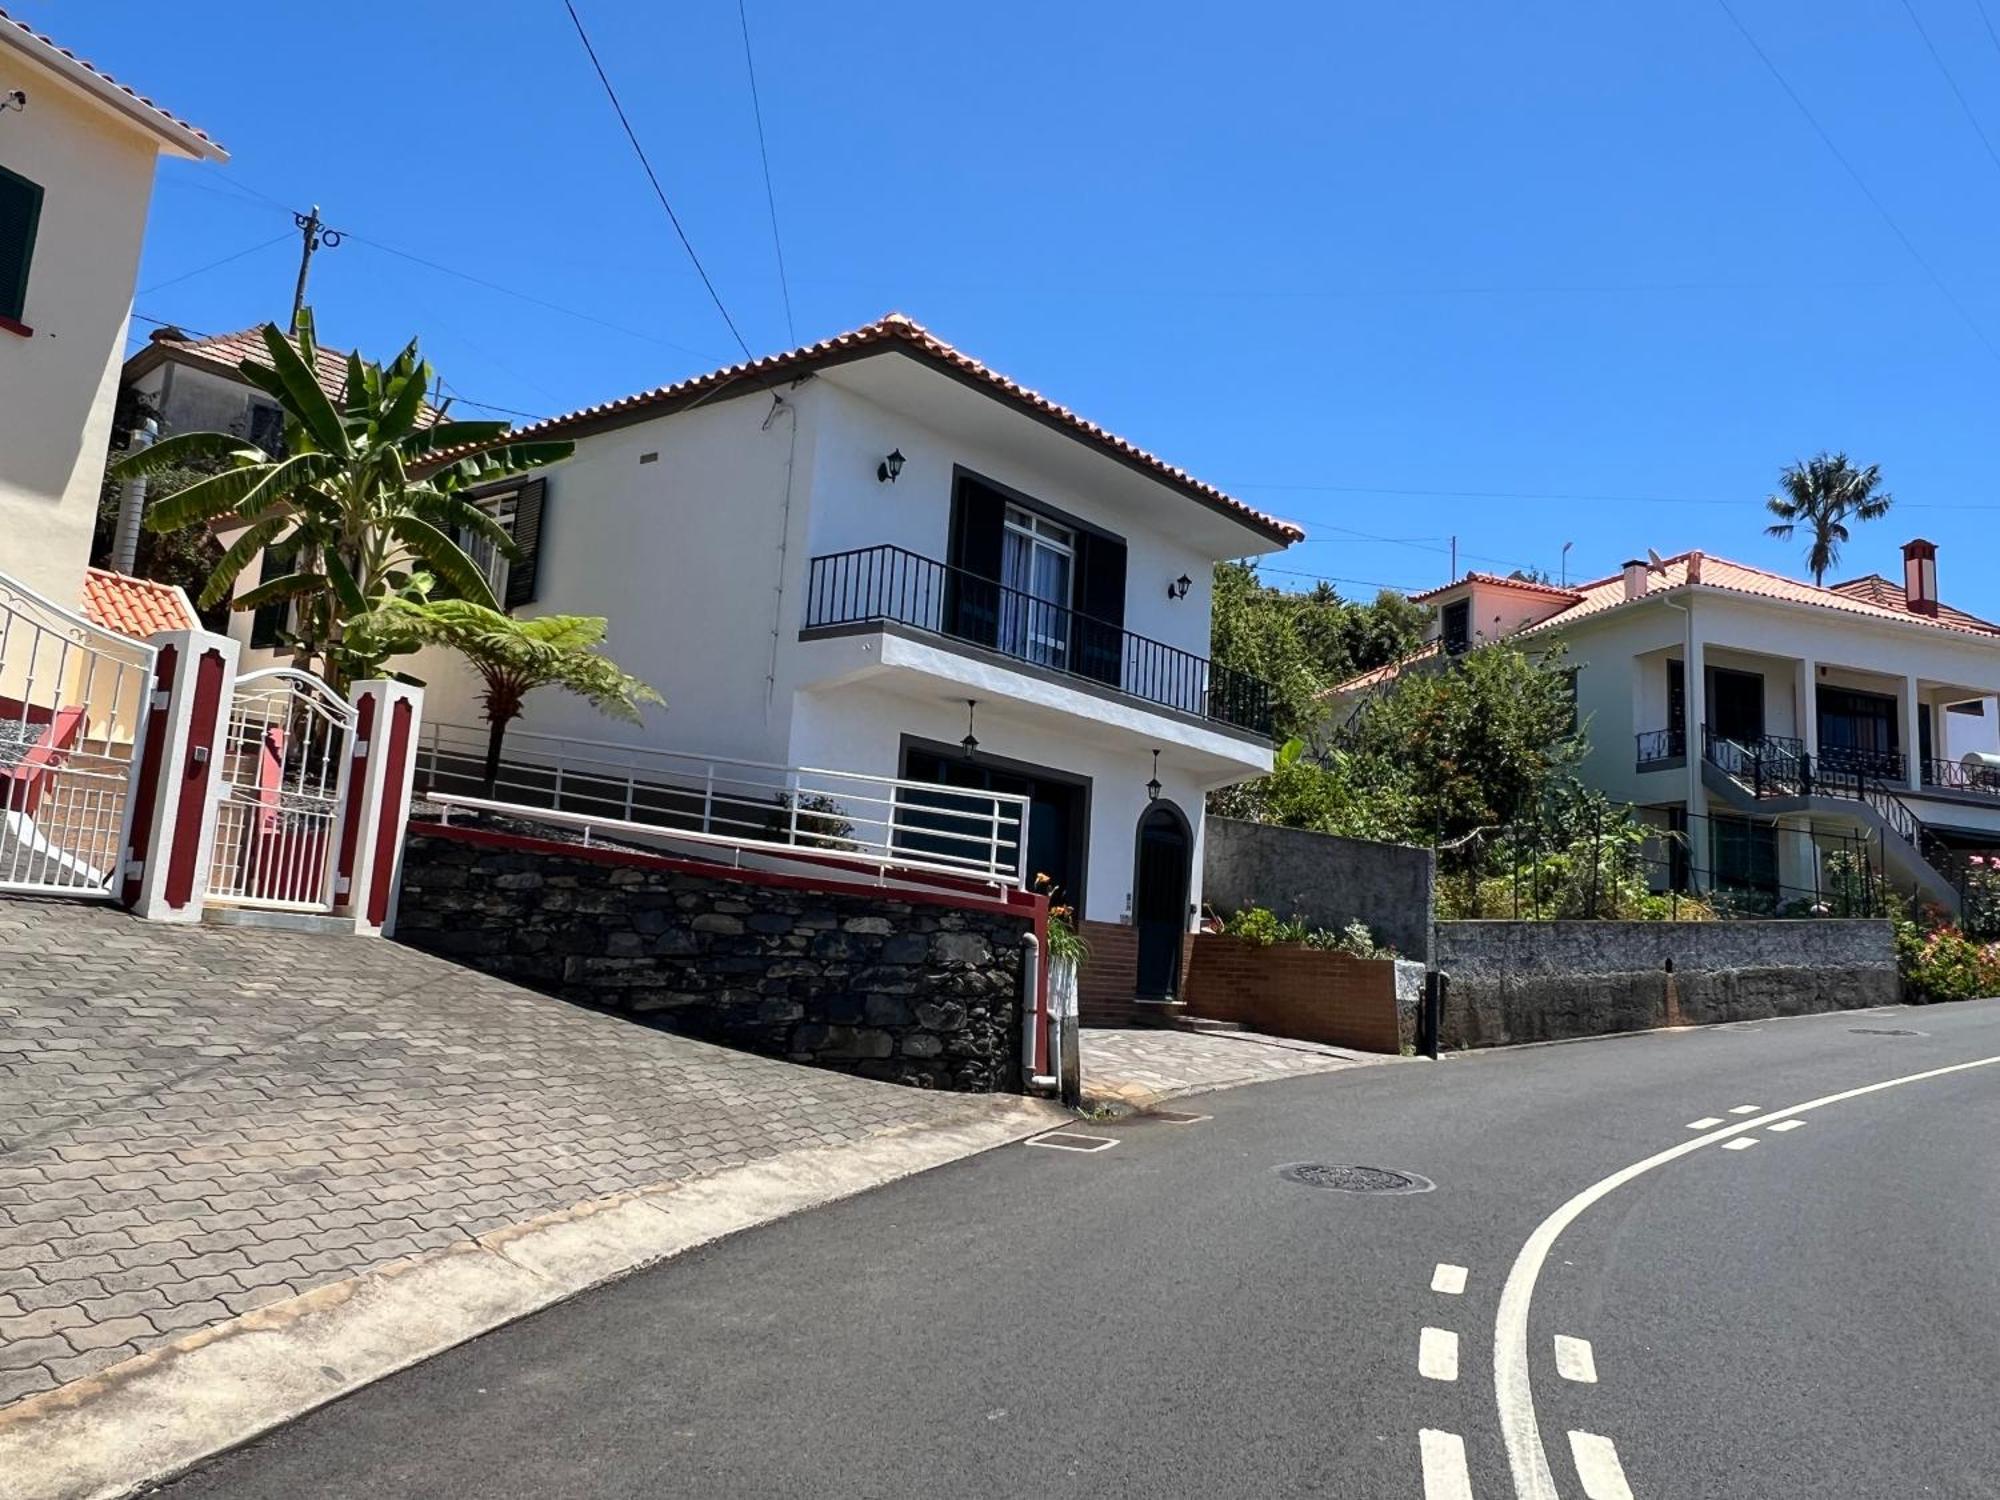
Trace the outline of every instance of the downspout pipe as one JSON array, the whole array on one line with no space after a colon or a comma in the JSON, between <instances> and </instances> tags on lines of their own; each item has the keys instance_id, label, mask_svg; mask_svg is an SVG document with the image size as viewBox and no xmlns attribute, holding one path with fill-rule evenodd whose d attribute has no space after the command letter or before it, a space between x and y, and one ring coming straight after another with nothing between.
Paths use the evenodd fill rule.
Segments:
<instances>
[{"instance_id":1,"label":"downspout pipe","mask_svg":"<svg viewBox=\"0 0 2000 1500\"><path fill-rule=\"evenodd\" d=\"M1051 1074L1036 1073L1036 1060L1045 1019L1042 997L1044 991L1042 982L1043 958L1042 946L1034 931L1022 935L1023 963L1023 1029L1021 1050L1023 1085L1030 1092L1048 1092L1060 1088L1061 1070L1059 1055L1060 1035L1054 1027L1049 1028Z\"/></svg>"},{"instance_id":2,"label":"downspout pipe","mask_svg":"<svg viewBox=\"0 0 2000 1500\"><path fill-rule=\"evenodd\" d=\"M140 474L126 480L122 488L118 518L111 558L112 570L124 574L132 574L136 566L136 555L148 487L147 476ZM157 420L149 417L129 437L129 452L135 454L145 451L157 440L159 430Z\"/></svg>"}]
</instances>

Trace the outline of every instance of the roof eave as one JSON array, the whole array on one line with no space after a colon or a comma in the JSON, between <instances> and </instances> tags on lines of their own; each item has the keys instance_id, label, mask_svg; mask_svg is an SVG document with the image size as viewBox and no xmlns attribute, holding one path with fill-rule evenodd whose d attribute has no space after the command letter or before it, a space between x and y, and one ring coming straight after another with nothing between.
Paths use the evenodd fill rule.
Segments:
<instances>
[{"instance_id":1,"label":"roof eave","mask_svg":"<svg viewBox=\"0 0 2000 1500\"><path fill-rule=\"evenodd\" d=\"M221 145L175 119L17 23L0 26L0 40L11 44L31 61L50 72L95 103L156 138L165 153L182 159L228 161L229 153Z\"/></svg>"}]
</instances>

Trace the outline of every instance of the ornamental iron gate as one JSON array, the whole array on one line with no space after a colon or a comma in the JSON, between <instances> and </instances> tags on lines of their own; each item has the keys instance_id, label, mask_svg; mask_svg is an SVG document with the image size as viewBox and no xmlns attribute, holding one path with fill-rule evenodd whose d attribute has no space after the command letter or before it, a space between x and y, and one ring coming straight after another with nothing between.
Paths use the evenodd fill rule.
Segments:
<instances>
[{"instance_id":1,"label":"ornamental iron gate","mask_svg":"<svg viewBox=\"0 0 2000 1500\"><path fill-rule=\"evenodd\" d=\"M0 574L0 891L113 899L125 863L146 722L154 705L156 650L148 644L105 629Z\"/></svg>"},{"instance_id":2,"label":"ornamental iron gate","mask_svg":"<svg viewBox=\"0 0 2000 1500\"><path fill-rule=\"evenodd\" d=\"M337 896L334 870L356 711L319 678L297 669L275 668L238 676L220 751L219 797L207 899L234 905L307 912L330 912Z\"/></svg>"}]
</instances>

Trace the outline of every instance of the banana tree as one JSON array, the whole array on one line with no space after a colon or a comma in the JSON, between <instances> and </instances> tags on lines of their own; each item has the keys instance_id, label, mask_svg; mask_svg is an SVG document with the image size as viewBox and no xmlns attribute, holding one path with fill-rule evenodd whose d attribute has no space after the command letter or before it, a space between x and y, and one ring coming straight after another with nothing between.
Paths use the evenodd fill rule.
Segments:
<instances>
[{"instance_id":1,"label":"banana tree","mask_svg":"<svg viewBox=\"0 0 2000 1500\"><path fill-rule=\"evenodd\" d=\"M204 609L230 599L241 573L267 552L288 559L287 570L234 597L233 608L246 611L281 601L293 605L292 645L297 666L319 669L337 688L379 669L386 656L348 642L346 623L408 593L420 569L451 595L490 609L496 604L486 577L456 538L477 535L511 559L517 552L504 528L465 492L570 456L569 441L506 443L507 422L451 420L425 405L435 375L413 339L387 366L349 355L343 391L336 400L320 385L313 318L304 310L294 340L272 323L262 329L267 360L244 359L238 367L244 379L278 403L284 415L282 442L274 453L229 433L199 432L174 435L120 461L112 471L119 478L184 469L193 460L221 460L227 466L153 502L145 525L158 533L199 526L237 530L198 597Z\"/></svg>"}]
</instances>

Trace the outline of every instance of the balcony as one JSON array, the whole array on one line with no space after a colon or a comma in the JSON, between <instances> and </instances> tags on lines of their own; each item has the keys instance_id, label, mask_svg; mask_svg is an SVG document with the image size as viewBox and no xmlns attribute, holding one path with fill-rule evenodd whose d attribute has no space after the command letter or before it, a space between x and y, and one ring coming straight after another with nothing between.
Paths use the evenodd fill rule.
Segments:
<instances>
[{"instance_id":1,"label":"balcony","mask_svg":"<svg viewBox=\"0 0 2000 1500\"><path fill-rule=\"evenodd\" d=\"M1923 787L1930 789L2000 799L2000 769L1983 765L1967 766L1957 761L1932 758L1923 761L1921 767Z\"/></svg>"},{"instance_id":2,"label":"balcony","mask_svg":"<svg viewBox=\"0 0 2000 1500\"><path fill-rule=\"evenodd\" d=\"M1677 727L1643 732L1636 736L1635 769L1639 771L1668 768L1685 764L1686 738L1684 730Z\"/></svg>"},{"instance_id":3,"label":"balcony","mask_svg":"<svg viewBox=\"0 0 2000 1500\"><path fill-rule=\"evenodd\" d=\"M994 580L887 544L810 559L803 629L809 631L893 624L954 640L1055 675L1109 687L1142 702L1268 738L1272 731L1272 693L1268 684L1199 656L1006 586Z\"/></svg>"}]
</instances>

